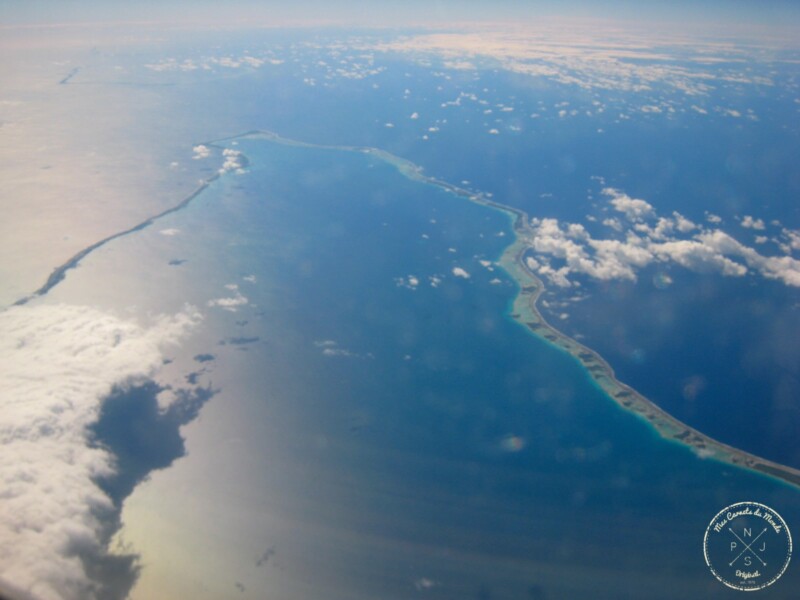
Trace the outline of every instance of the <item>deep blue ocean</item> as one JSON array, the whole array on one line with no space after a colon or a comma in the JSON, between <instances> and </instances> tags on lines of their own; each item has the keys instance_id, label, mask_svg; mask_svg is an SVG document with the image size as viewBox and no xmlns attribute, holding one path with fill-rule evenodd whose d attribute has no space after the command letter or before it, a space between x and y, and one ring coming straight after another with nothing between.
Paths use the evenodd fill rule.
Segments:
<instances>
[{"instance_id":1,"label":"deep blue ocean","mask_svg":"<svg viewBox=\"0 0 800 600\"><path fill-rule=\"evenodd\" d=\"M800 522L798 490L774 479L699 457L682 445L664 439L604 395L574 359L532 335L509 316L517 285L494 263L512 238L511 222L503 214L407 179L387 163L354 151L301 148L252 137L219 143L245 153L248 164L243 174L227 173L214 182L185 209L159 220L158 228L177 228L169 251L147 259L154 282L173 282L157 293L206 307L206 330L219 336L191 349L214 380L214 368L236 382L219 388L199 417L231 404L218 434L204 422L204 442L223 446L231 429L247 452L247 489L230 489L232 501L263 502L265 518L249 525L274 548L276 571L269 574L283 598L736 598L704 565L701 540L710 520L726 504L757 500L776 509L795 530ZM721 115L631 115L630 105L678 99L675 91L657 88L634 99L629 92L570 88L493 69L436 73L440 66L378 56L385 71L370 77L327 80L317 61L332 59L321 36L319 46L298 44L292 33L260 42L257 36L222 43L220 52L256 51L279 44L283 63L248 73L172 75L175 85L162 91L177 111L189 105L198 125L193 144L263 128L301 142L380 147L422 166L426 174L493 194L495 199L531 215L585 223L587 215L602 217L608 201L594 178L648 201L663 215L675 210L703 224L707 210L721 217L731 233L745 213L797 228L799 180L791 162L800 154L792 100L757 90L743 97L736 89L721 89L702 101L709 110L723 102L744 112L753 107L761 120L730 124ZM619 377L681 420L722 442L800 467L794 432L798 429L797 292L771 281L700 275L673 266L666 289L652 284L666 266L641 270L637 284L582 282L586 297L555 325L597 351L613 366ZM800 570L794 564L776 584L758 594L765 598L797 598ZM97 254L111 257L118 247L132 252L148 247L134 235L114 242ZM237 292L248 300L231 313L207 301ZM575 115L560 119L557 104L568 102ZM754 232L735 230L737 237L751 245ZM774 75L783 84L794 75L789 68ZM550 302L564 299L555 289L543 297ZM218 154L209 159L208 176L218 167ZM586 116L600 101L608 110Z\"/></svg>"},{"instance_id":2,"label":"deep blue ocean","mask_svg":"<svg viewBox=\"0 0 800 600\"><path fill-rule=\"evenodd\" d=\"M188 208L164 222L197 233L180 256L188 261L176 267L192 278L202 276L204 252L223 256L230 281L254 274L257 282L245 289L251 304L236 313L235 337L260 367L251 380L241 419L242 434L263 457L254 486L274 484L285 470L295 472L294 485L264 492L288 519L351 534L349 547L334 551L323 544L301 551L289 542L275 544L285 558L314 563L319 570L310 583L314 589L333 574L352 590L348 597L407 597L411 572L422 572L434 583L425 593L436 598L551 598L734 597L710 575L702 559L701 538L710 518L724 505L751 498L775 507L792 523L799 519L796 491L774 480L695 456L683 446L660 439L645 423L621 410L600 391L572 358L540 341L508 316L516 285L497 267L490 271L478 261L498 259L512 232L504 214L468 203L434 187L406 180L391 166L359 153L293 147L258 139L239 139L234 147L248 156L247 174L222 176ZM799 580L795 570L762 595L783 599ZM452 274L455 267L466 270L468 279Z\"/></svg>"}]
</instances>

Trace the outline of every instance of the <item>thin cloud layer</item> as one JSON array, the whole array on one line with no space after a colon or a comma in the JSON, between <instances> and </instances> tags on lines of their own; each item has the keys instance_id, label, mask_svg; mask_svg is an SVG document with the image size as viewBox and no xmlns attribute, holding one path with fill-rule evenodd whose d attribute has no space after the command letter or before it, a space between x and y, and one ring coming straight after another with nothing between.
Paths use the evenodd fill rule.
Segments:
<instances>
[{"instance_id":1,"label":"thin cloud layer","mask_svg":"<svg viewBox=\"0 0 800 600\"><path fill-rule=\"evenodd\" d=\"M641 199L635 199L614 188L605 188L602 193L611 198L609 205L624 217L624 222L615 217L602 221L609 235L601 238L591 234L581 223L562 223L553 218L531 219L529 244L534 255L527 258L527 267L560 288L579 285L574 276L581 274L600 280L636 280L638 270L656 262L676 264L696 272L712 272L734 277L756 274L768 279L778 280L789 286L800 287L800 261L791 256L793 238L789 230L782 230L783 239L790 239L790 243L779 243L784 256L765 256L719 229L703 228L677 212L665 217L657 214L653 206ZM748 223L764 224L762 220L749 217ZM708 218L715 225L719 220Z\"/></svg>"},{"instance_id":2,"label":"thin cloud layer","mask_svg":"<svg viewBox=\"0 0 800 600\"><path fill-rule=\"evenodd\" d=\"M374 356L370 353L364 354L360 354L340 346L339 342L330 339L326 340L320 340L314 341L314 346L320 349L323 355L329 357L371 358Z\"/></svg>"},{"instance_id":3,"label":"thin cloud layer","mask_svg":"<svg viewBox=\"0 0 800 600\"><path fill-rule=\"evenodd\" d=\"M241 293L237 284L228 284L223 287L234 293L234 295L210 300L207 304L210 307L218 307L230 312L237 312L239 308L249 304L249 299ZM256 277L252 276L252 279L244 278L247 281L254 282Z\"/></svg>"},{"instance_id":4,"label":"thin cloud layer","mask_svg":"<svg viewBox=\"0 0 800 600\"><path fill-rule=\"evenodd\" d=\"M154 376L163 362L163 349L181 339L200 320L197 312L189 308L175 316L159 318L147 328L89 307L58 305L14 307L0 313L0 479L3 491L0 503L0 587L5 582L44 600L93 600L100 588L87 571L82 557L102 555L102 517L114 510L111 502L95 482L114 473L113 458L106 450L90 445L86 428L96 420L102 400L117 386L125 386Z\"/></svg>"},{"instance_id":5,"label":"thin cloud layer","mask_svg":"<svg viewBox=\"0 0 800 600\"><path fill-rule=\"evenodd\" d=\"M370 46L376 50L408 53L421 57L420 62L427 62L430 55L439 56L447 67L465 69L476 68L475 63L488 61L505 70L585 89L619 90L633 92L651 91L663 85L687 96L705 96L713 89L732 84L755 85L774 85L768 77L753 75L744 65L760 56L756 53L746 54L747 50L709 42L688 43L685 38L656 37L618 30L610 36L591 27L575 23L568 27L547 25L520 27L516 30L435 33L404 37ZM664 110L661 106L645 105L640 109L644 112L658 113ZM742 117L739 111L723 108L726 115ZM705 109L697 107L699 113L708 113Z\"/></svg>"}]
</instances>

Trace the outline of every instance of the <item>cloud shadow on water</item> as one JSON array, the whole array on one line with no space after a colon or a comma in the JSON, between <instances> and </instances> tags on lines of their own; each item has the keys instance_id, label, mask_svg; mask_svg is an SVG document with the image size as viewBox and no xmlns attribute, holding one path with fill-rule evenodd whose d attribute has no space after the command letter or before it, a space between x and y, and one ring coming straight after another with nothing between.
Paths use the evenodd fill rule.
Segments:
<instances>
[{"instance_id":1,"label":"cloud shadow on water","mask_svg":"<svg viewBox=\"0 0 800 600\"><path fill-rule=\"evenodd\" d=\"M166 389L151 380L140 384L126 387L116 386L103 403L98 420L89 429L89 438L94 445L107 449L115 456L116 469L114 475L97 479L97 484L113 500L114 513L100 516L106 524L102 538L102 547L73 548L76 555L80 556L89 577L97 584L96 597L100 600L121 600L127 597L138 577L140 569L137 554L114 555L108 553L107 548L112 537L119 530L122 505L138 484L147 479L151 472L169 467L175 460L185 455L184 441L179 429L197 417L201 408L217 392L210 387L172 390L176 398L164 411L159 408L157 396Z\"/></svg>"}]
</instances>

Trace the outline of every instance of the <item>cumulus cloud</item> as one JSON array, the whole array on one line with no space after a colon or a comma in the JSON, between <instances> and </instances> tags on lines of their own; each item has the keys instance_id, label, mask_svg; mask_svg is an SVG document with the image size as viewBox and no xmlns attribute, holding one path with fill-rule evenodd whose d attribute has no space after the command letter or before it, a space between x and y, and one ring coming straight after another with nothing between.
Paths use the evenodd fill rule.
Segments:
<instances>
[{"instance_id":1,"label":"cumulus cloud","mask_svg":"<svg viewBox=\"0 0 800 600\"><path fill-rule=\"evenodd\" d=\"M602 190L603 194L612 198L611 203L615 210L624 214L627 219L632 222L641 221L652 217L655 213L653 206L644 200L632 198L626 194L614 188L607 187Z\"/></svg>"},{"instance_id":2,"label":"cumulus cloud","mask_svg":"<svg viewBox=\"0 0 800 600\"><path fill-rule=\"evenodd\" d=\"M677 240L656 244L650 247L659 258L671 260L682 266L698 272L711 272L716 271L728 276L741 276L747 273L746 267L726 257L711 246L701 241L693 240Z\"/></svg>"},{"instance_id":3,"label":"cumulus cloud","mask_svg":"<svg viewBox=\"0 0 800 600\"><path fill-rule=\"evenodd\" d=\"M460 278L469 279L470 275L467 271L460 267L454 267L452 270L453 275Z\"/></svg>"},{"instance_id":4,"label":"cumulus cloud","mask_svg":"<svg viewBox=\"0 0 800 600\"><path fill-rule=\"evenodd\" d=\"M196 160L207 158L210 154L210 150L207 146L200 144L202 145L197 145L193 147L194 156L192 158Z\"/></svg>"},{"instance_id":5,"label":"cumulus cloud","mask_svg":"<svg viewBox=\"0 0 800 600\"><path fill-rule=\"evenodd\" d=\"M675 220L676 227L680 232L685 233L698 229L698 225L693 222L682 215L676 211L672 213Z\"/></svg>"},{"instance_id":6,"label":"cumulus cloud","mask_svg":"<svg viewBox=\"0 0 800 600\"><path fill-rule=\"evenodd\" d=\"M418 277L414 275L410 275L406 277L401 277L395 278L395 284L399 287L405 287L414 290L417 288L420 282Z\"/></svg>"},{"instance_id":7,"label":"cumulus cloud","mask_svg":"<svg viewBox=\"0 0 800 600\"><path fill-rule=\"evenodd\" d=\"M102 554L102 517L114 507L94 480L114 473L113 459L106 450L89 444L87 428L96 420L102 401L115 388L153 377L163 363L163 350L182 339L200 319L198 312L189 308L175 316L158 318L146 327L88 307L64 305L48 306L25 305L0 312L0 464L0 582L8 582L41 599L91 600L97 597L99 586L87 571L81 556Z\"/></svg>"},{"instance_id":8,"label":"cumulus cloud","mask_svg":"<svg viewBox=\"0 0 800 600\"><path fill-rule=\"evenodd\" d=\"M718 230L703 233L697 237L705 244L723 254L741 257L748 266L759 272L763 276L770 279L777 279L790 286L800 287L800 260L787 256L773 257L761 255L758 251L743 244L726 233Z\"/></svg>"},{"instance_id":9,"label":"cumulus cloud","mask_svg":"<svg viewBox=\"0 0 800 600\"><path fill-rule=\"evenodd\" d=\"M785 243L781 245L782 250L787 254L791 253L792 250L800 250L800 231L783 228L782 231L782 235L786 241Z\"/></svg>"},{"instance_id":10,"label":"cumulus cloud","mask_svg":"<svg viewBox=\"0 0 800 600\"><path fill-rule=\"evenodd\" d=\"M553 218L531 219L529 245L534 254L526 259L527 267L560 288L575 286L574 275L581 274L600 280L636 280L638 270L655 262L671 262L696 272L714 272L733 277L740 277L750 273L756 273L768 279L780 280L787 285L800 287L800 261L788 255L792 248L785 248L787 256L765 256L719 229L704 229L677 212L668 217L659 216L651 205L643 200L638 200L612 188L605 188L602 193L612 198L609 202L616 209L625 214L630 224L627 230L608 219L603 223L612 227L613 239L600 239L592 236L582 224L562 223ZM800 245L800 235L791 236L789 231L784 229L784 238ZM749 217L747 222L755 227L763 221ZM706 220L718 222L709 215ZM646 217L650 223L642 222Z\"/></svg>"},{"instance_id":11,"label":"cumulus cloud","mask_svg":"<svg viewBox=\"0 0 800 600\"><path fill-rule=\"evenodd\" d=\"M567 276L571 273L582 273L601 280L622 279L635 280L634 267L645 265L653 259L652 254L634 240L642 241L634 236L630 236L628 241L593 239L582 226L574 224L563 226L555 219L531 219L531 226L534 233L531 246L539 255L548 255L564 262L561 268L553 268L549 262L541 262L537 268L529 263L529 267L533 268L560 287L568 287L572 284Z\"/></svg>"},{"instance_id":12,"label":"cumulus cloud","mask_svg":"<svg viewBox=\"0 0 800 600\"><path fill-rule=\"evenodd\" d=\"M755 219L749 215L745 215L741 222L742 227L749 228L761 231L765 230L765 222L761 219Z\"/></svg>"},{"instance_id":13,"label":"cumulus cloud","mask_svg":"<svg viewBox=\"0 0 800 600\"><path fill-rule=\"evenodd\" d=\"M219 170L220 175L230 171L234 171L238 174L244 173L243 166L243 157L242 152L234 149L227 148L223 150L224 163Z\"/></svg>"}]
</instances>

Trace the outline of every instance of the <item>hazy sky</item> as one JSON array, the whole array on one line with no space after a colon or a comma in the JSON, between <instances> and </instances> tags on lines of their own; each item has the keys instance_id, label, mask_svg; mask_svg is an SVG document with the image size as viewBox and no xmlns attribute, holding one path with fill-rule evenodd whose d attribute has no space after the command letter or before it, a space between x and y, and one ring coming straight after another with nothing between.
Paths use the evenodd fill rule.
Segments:
<instances>
[{"instance_id":1,"label":"hazy sky","mask_svg":"<svg viewBox=\"0 0 800 600\"><path fill-rule=\"evenodd\" d=\"M293 21L329 22L359 25L438 24L468 20L533 20L545 16L568 16L607 17L642 20L665 19L686 23L699 20L705 21L774 24L800 23L800 3L793 0L602 0L407 0L400 1L350 0L233 0L225 3L213 0L25 0L0 0L0 20L3 24L120 21L186 21L198 23L233 23L241 22L265 24Z\"/></svg>"}]
</instances>

